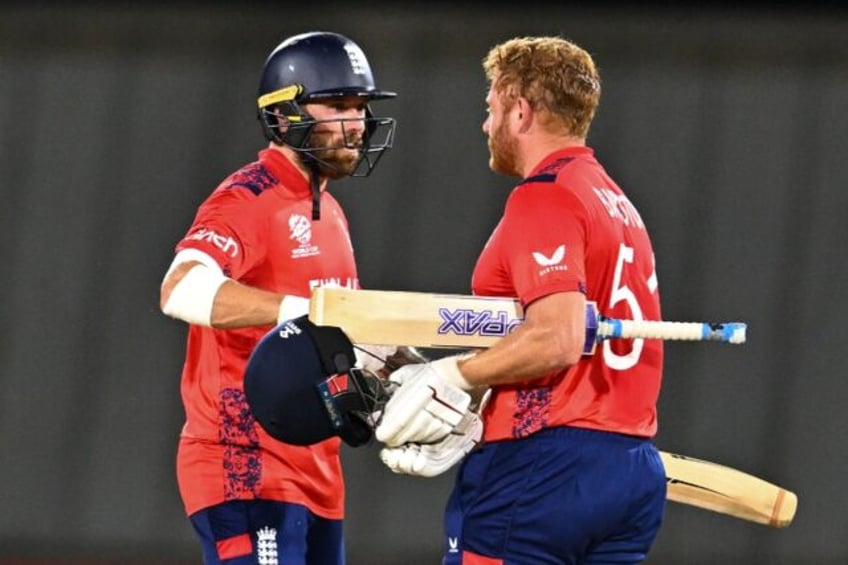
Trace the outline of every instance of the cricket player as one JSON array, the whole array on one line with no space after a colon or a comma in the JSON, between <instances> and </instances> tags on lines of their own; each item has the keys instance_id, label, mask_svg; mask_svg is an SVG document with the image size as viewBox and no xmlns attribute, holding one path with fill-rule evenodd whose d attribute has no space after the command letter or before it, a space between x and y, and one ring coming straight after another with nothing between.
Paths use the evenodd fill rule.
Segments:
<instances>
[{"instance_id":1,"label":"cricket player","mask_svg":"<svg viewBox=\"0 0 848 565\"><path fill-rule=\"evenodd\" d=\"M176 254L161 286L161 309L165 314L190 323L181 385L186 421L180 436L177 460L178 483L185 510L200 539L204 564L253 565L340 565L344 563L343 518L345 500L338 436L306 446L285 444L270 437L254 418L245 399L243 376L249 356L260 339L275 325L308 312L308 295L316 285L360 286L345 213L326 189L329 180L369 174L383 152L391 146L394 119L372 117L369 102L396 96L376 87L369 62L358 44L336 33L315 32L289 37L271 52L262 68L258 100L258 116L269 145L258 154L258 159L229 175L201 205L190 228L176 247Z\"/></svg>"},{"instance_id":2,"label":"cricket player","mask_svg":"<svg viewBox=\"0 0 848 565\"><path fill-rule=\"evenodd\" d=\"M666 492L665 471L651 438L657 433L657 404L663 368L663 348L661 340L606 340L593 356L583 356L586 300L596 301L602 314L622 319L661 320L660 298L651 239L636 207L598 161L586 138L602 93L599 75L590 54L575 44L559 37L518 37L493 47L483 62L490 85L483 131L488 137L491 170L521 179L508 196L503 215L477 260L472 279L473 294L485 296L518 296L525 311L525 322L486 351L401 368L389 377L401 385L387 405L375 435L387 445L380 456L395 472L430 475L429 465L440 471L470 450L460 467L445 513L445 564L488 565L639 563L645 559L662 522ZM483 443L454 424L470 403L457 390L475 397L488 388L490 396L482 411Z\"/></svg>"}]
</instances>

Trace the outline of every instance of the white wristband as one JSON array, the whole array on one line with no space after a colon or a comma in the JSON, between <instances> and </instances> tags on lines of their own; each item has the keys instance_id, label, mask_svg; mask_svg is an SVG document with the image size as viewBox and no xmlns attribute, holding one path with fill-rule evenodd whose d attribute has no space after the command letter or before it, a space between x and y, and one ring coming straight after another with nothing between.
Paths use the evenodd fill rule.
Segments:
<instances>
[{"instance_id":1,"label":"white wristband","mask_svg":"<svg viewBox=\"0 0 848 565\"><path fill-rule=\"evenodd\" d=\"M279 307L277 322L278 325L286 321L300 317L309 313L309 299L302 297L290 295L286 295L282 300Z\"/></svg>"},{"instance_id":2,"label":"white wristband","mask_svg":"<svg viewBox=\"0 0 848 565\"><path fill-rule=\"evenodd\" d=\"M204 264L199 264L192 267L180 280L172 290L167 302L162 309L165 314L193 324L211 327L211 318L214 299L220 286L228 279L220 270L213 269Z\"/></svg>"},{"instance_id":3,"label":"white wristband","mask_svg":"<svg viewBox=\"0 0 848 565\"><path fill-rule=\"evenodd\" d=\"M444 383L454 386L464 391L468 391L476 388L469 383L463 375L458 367L458 361L470 357L467 355L458 355L441 358L430 363L433 368L442 379Z\"/></svg>"}]
</instances>

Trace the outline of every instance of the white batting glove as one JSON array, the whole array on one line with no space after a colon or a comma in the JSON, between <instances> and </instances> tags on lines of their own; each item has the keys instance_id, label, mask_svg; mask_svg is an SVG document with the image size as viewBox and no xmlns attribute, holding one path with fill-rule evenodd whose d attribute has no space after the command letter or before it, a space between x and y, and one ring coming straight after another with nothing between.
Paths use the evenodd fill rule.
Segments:
<instances>
[{"instance_id":1,"label":"white batting glove","mask_svg":"<svg viewBox=\"0 0 848 565\"><path fill-rule=\"evenodd\" d=\"M460 422L469 410L472 398L464 389L472 389L471 385L464 379L457 366L458 357L446 357L430 363L405 365L391 374L388 379L400 386L385 406L380 423L375 431L376 438L390 447L397 447L407 443L433 443L443 440Z\"/></svg>"},{"instance_id":2,"label":"white batting glove","mask_svg":"<svg viewBox=\"0 0 848 565\"><path fill-rule=\"evenodd\" d=\"M403 445L399 447L387 447L382 449L379 455L384 464L395 473L424 477L433 477L441 474L453 467L470 451L479 444L482 437L483 423L476 413L469 411L449 435L440 442L432 444L424 444L412 443Z\"/></svg>"}]
</instances>

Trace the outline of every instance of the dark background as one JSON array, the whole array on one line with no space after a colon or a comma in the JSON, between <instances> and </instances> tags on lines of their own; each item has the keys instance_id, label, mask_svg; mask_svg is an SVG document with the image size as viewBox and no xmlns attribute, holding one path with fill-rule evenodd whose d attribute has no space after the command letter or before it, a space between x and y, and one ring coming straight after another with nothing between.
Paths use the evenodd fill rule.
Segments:
<instances>
[{"instance_id":1,"label":"dark background","mask_svg":"<svg viewBox=\"0 0 848 565\"><path fill-rule=\"evenodd\" d=\"M742 9L727 2L709 10L582 3L450 4L234 2L227 4L5 4L0 9L0 321L0 563L23 563L27 559L77 559L79 563L200 563L195 540L182 510L174 478L174 453L183 417L178 395L185 326L158 311L158 286L174 249L202 199L228 172L253 159L264 143L254 113L258 75L266 54L288 35L318 29L344 32L366 49L380 87L400 92L398 99L375 104L376 113L395 116L399 123L395 146L370 178L339 181L333 191L347 207L364 287L467 293L474 260L498 218L512 181L489 172L482 126L486 86L480 61L492 45L517 35L562 34L591 51L602 74L604 96L588 142L635 203L653 234L665 319L743 321L750 325L747 345L669 343L657 441L659 447L736 467L794 490L801 500L794 524L780 531L672 503L649 563L832 564L848 562L848 491L841 486L848 471L846 341L848 269L848 18L843 10L814 6L804 10ZM453 474L430 480L394 476L378 462L376 446L344 451L348 484L348 551L350 564L437 564L441 543L441 512Z\"/></svg>"}]
</instances>

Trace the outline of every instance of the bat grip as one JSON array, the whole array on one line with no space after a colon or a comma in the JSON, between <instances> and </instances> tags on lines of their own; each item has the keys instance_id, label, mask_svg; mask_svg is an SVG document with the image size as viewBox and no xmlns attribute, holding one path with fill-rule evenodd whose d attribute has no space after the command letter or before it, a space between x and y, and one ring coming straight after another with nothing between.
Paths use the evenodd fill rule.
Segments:
<instances>
[{"instance_id":1,"label":"bat grip","mask_svg":"<svg viewBox=\"0 0 848 565\"><path fill-rule=\"evenodd\" d=\"M746 323L736 323L713 324L694 322L643 321L603 318L599 320L597 334L598 339L617 338L637 338L671 340L706 341L718 341L736 344L746 342Z\"/></svg>"}]
</instances>

